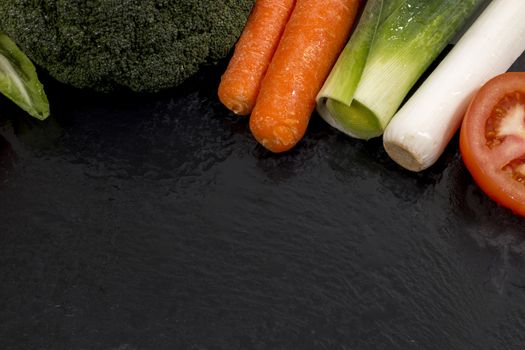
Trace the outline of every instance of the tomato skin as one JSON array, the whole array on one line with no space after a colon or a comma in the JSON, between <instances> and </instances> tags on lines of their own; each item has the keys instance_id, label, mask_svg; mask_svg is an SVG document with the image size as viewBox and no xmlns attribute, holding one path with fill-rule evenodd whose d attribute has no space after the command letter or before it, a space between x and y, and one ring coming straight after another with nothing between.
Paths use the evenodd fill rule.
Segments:
<instances>
[{"instance_id":1,"label":"tomato skin","mask_svg":"<svg viewBox=\"0 0 525 350\"><path fill-rule=\"evenodd\" d=\"M490 80L476 93L469 106L462 123L460 134L460 151L465 165L480 188L492 199L501 205L508 208L518 215L525 216L525 184L517 181L495 165L496 163L501 164L501 160L497 158L495 153L487 145L487 140L485 136L485 123L500 100L508 94L516 91L525 95L525 72L513 72L500 75ZM523 155L525 155L525 139L518 143L522 150Z\"/></svg>"}]
</instances>

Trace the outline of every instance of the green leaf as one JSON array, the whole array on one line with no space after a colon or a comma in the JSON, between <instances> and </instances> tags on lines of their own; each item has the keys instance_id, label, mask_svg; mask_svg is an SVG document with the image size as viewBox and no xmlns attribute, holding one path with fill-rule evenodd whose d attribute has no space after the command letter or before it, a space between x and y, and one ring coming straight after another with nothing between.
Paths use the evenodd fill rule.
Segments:
<instances>
[{"instance_id":1,"label":"green leaf","mask_svg":"<svg viewBox=\"0 0 525 350\"><path fill-rule=\"evenodd\" d=\"M32 116L40 120L46 119L49 115L49 103L42 85L38 79L35 67L29 59L16 45L11 39L4 34L0 33L0 92L11 100L27 112Z\"/></svg>"}]
</instances>

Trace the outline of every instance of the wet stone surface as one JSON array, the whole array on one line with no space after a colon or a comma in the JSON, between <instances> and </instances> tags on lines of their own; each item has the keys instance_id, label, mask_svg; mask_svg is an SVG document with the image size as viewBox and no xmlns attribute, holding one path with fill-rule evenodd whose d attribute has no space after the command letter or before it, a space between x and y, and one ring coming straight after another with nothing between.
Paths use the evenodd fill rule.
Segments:
<instances>
[{"instance_id":1,"label":"wet stone surface","mask_svg":"<svg viewBox=\"0 0 525 350\"><path fill-rule=\"evenodd\" d=\"M120 350L165 349L521 349L525 341L525 245L523 220L494 204L476 186L459 158L456 139L436 166L420 174L407 173L389 160L379 140L365 142L352 140L331 129L315 115L305 140L289 154L277 156L266 153L250 136L246 119L237 119L222 108L214 94L223 65L204 71L180 88L150 96L102 95L72 90L46 79L53 110L53 118L43 123L28 119L5 99L0 100L0 345L1 349L97 349Z\"/></svg>"}]
</instances>

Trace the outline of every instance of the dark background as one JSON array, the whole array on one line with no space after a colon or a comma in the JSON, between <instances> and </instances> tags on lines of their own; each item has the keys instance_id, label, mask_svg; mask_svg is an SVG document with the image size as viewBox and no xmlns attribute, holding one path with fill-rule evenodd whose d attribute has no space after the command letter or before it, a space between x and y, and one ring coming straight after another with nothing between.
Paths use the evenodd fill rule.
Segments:
<instances>
[{"instance_id":1,"label":"dark background","mask_svg":"<svg viewBox=\"0 0 525 350\"><path fill-rule=\"evenodd\" d=\"M294 151L284 155L271 155L258 146L249 133L246 119L239 119L226 112L214 95L225 64L206 69L179 88L153 95L139 96L121 93L108 96L70 89L43 76L52 106L52 117L45 122L31 120L4 98L0 99L0 349L100 349L117 350L176 349L522 349L525 342L525 247L523 220L490 201L473 182L459 156L456 138L436 166L418 175L402 170L387 157L379 139L368 142L353 140L330 128L315 114L306 137ZM525 66L523 57L513 69Z\"/></svg>"}]
</instances>

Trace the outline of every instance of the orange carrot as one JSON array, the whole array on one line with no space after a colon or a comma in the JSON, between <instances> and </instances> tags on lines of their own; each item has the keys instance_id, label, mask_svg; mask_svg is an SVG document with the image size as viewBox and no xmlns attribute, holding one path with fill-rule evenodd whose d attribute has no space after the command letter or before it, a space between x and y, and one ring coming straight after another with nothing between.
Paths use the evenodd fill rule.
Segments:
<instances>
[{"instance_id":1,"label":"orange carrot","mask_svg":"<svg viewBox=\"0 0 525 350\"><path fill-rule=\"evenodd\" d=\"M221 101L227 108L239 115L247 115L251 113L259 91L261 82L266 72L295 4L296 0L257 0L254 6L241 36L235 48L234 54L221 80L218 93Z\"/></svg>"},{"instance_id":2,"label":"orange carrot","mask_svg":"<svg viewBox=\"0 0 525 350\"><path fill-rule=\"evenodd\" d=\"M348 39L360 5L360 0L298 0L296 4L262 84L250 121L250 128L256 139L269 150L277 153L289 150L304 136L310 117L315 107L315 99L337 58Z\"/></svg>"}]
</instances>

